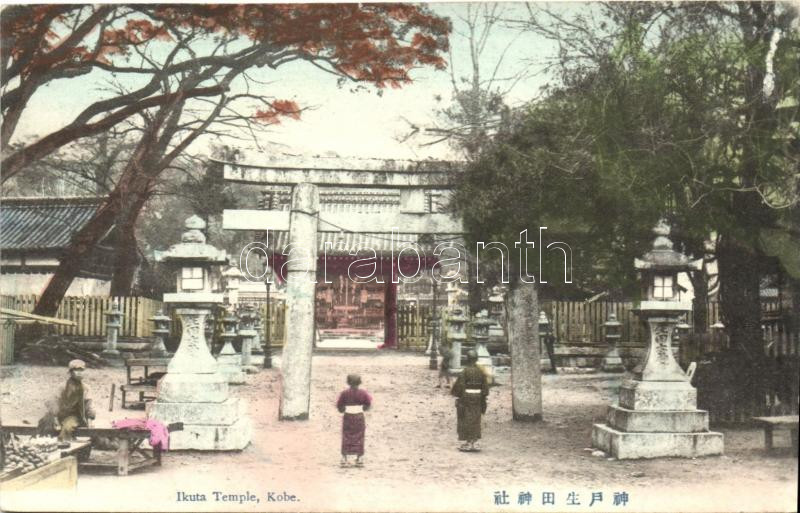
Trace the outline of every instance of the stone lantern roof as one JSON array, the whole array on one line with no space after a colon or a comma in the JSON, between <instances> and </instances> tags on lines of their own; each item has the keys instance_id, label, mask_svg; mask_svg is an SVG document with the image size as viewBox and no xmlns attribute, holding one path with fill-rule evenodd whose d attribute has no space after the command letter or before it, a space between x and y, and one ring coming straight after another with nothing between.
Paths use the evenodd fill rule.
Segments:
<instances>
[{"instance_id":1,"label":"stone lantern roof","mask_svg":"<svg viewBox=\"0 0 800 513\"><path fill-rule=\"evenodd\" d=\"M206 228L206 224L200 217L193 215L186 220L185 225L186 231L182 234L180 243L172 245L168 250L154 252L156 262L174 263L191 262L213 264L227 263L228 259L226 251L207 244L205 235L200 231Z\"/></svg>"},{"instance_id":2,"label":"stone lantern roof","mask_svg":"<svg viewBox=\"0 0 800 513\"><path fill-rule=\"evenodd\" d=\"M673 243L668 237L670 232L670 228L663 220L652 230L656 237L653 244L653 249L645 254L641 259L636 258L634 262L634 267L638 270L658 270L678 272L683 271L700 270L703 261L700 259L693 261L685 255L673 249Z\"/></svg>"}]
</instances>

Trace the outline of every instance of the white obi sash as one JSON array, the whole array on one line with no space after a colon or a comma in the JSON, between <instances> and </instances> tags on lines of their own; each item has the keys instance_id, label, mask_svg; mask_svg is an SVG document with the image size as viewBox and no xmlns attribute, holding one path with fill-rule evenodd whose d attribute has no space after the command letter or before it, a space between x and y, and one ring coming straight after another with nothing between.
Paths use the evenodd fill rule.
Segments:
<instances>
[{"instance_id":1,"label":"white obi sash","mask_svg":"<svg viewBox=\"0 0 800 513\"><path fill-rule=\"evenodd\" d=\"M361 405L349 405L345 406L345 413L352 414L364 413L363 412L363 406Z\"/></svg>"}]
</instances>

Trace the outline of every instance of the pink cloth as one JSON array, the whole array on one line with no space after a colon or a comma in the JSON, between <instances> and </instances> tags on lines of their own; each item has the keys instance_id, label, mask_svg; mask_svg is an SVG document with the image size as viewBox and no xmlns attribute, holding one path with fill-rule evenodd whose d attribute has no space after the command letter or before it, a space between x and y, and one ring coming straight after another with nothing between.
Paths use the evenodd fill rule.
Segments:
<instances>
[{"instance_id":1,"label":"pink cloth","mask_svg":"<svg viewBox=\"0 0 800 513\"><path fill-rule=\"evenodd\" d=\"M112 422L112 427L119 429L146 430L150 431L149 442L152 448L159 444L162 451L167 451L169 447L169 432L166 426L160 422L154 419L132 419L127 418Z\"/></svg>"}]
</instances>

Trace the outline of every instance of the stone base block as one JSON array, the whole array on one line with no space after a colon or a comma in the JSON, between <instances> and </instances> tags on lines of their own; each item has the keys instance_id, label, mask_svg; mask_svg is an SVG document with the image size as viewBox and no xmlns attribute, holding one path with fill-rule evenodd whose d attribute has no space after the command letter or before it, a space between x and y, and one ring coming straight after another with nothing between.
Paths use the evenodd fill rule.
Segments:
<instances>
[{"instance_id":1,"label":"stone base block","mask_svg":"<svg viewBox=\"0 0 800 513\"><path fill-rule=\"evenodd\" d=\"M191 424L184 422L184 430L170 433L170 450L215 450L219 451L234 450L242 450L249 444L252 433L252 426L249 418L243 417L231 425L213 425Z\"/></svg>"},{"instance_id":2,"label":"stone base block","mask_svg":"<svg viewBox=\"0 0 800 513\"><path fill-rule=\"evenodd\" d=\"M113 367L125 367L125 362L121 353L117 350L104 350L99 354L106 362L108 366Z\"/></svg>"},{"instance_id":3,"label":"stone base block","mask_svg":"<svg viewBox=\"0 0 800 513\"><path fill-rule=\"evenodd\" d=\"M221 374L226 378L229 384L238 385L243 384L246 382L244 373L242 368L226 368L220 367L219 372Z\"/></svg>"},{"instance_id":4,"label":"stone base block","mask_svg":"<svg viewBox=\"0 0 800 513\"><path fill-rule=\"evenodd\" d=\"M218 425L229 426L246 415L244 403L235 398L230 398L220 403L191 403L177 402L173 403L157 401L146 404L148 416L156 419L165 424L177 422L206 425Z\"/></svg>"},{"instance_id":5,"label":"stone base block","mask_svg":"<svg viewBox=\"0 0 800 513\"><path fill-rule=\"evenodd\" d=\"M174 403L220 403L229 398L228 380L221 373L205 374L187 374L169 373L158 382L157 396L160 401Z\"/></svg>"},{"instance_id":6,"label":"stone base block","mask_svg":"<svg viewBox=\"0 0 800 513\"><path fill-rule=\"evenodd\" d=\"M624 432L641 432L654 433L661 432L674 433L684 433L707 432L709 427L708 412L703 410L683 411L636 411L616 406L611 406L608 411L607 420L609 426Z\"/></svg>"},{"instance_id":7,"label":"stone base block","mask_svg":"<svg viewBox=\"0 0 800 513\"><path fill-rule=\"evenodd\" d=\"M657 411L672 410L691 411L696 410L697 398L697 390L686 381L648 381L626 380L621 386L619 392L619 406L627 409L641 411Z\"/></svg>"},{"instance_id":8,"label":"stone base block","mask_svg":"<svg viewBox=\"0 0 800 513\"><path fill-rule=\"evenodd\" d=\"M242 358L240 354L236 353L221 353L217 358L218 372L224 375L230 384L241 384L245 383L245 378L242 366Z\"/></svg>"},{"instance_id":9,"label":"stone base block","mask_svg":"<svg viewBox=\"0 0 800 513\"><path fill-rule=\"evenodd\" d=\"M667 457L695 457L717 455L723 454L723 433L711 432L689 433L628 433L617 430L604 424L594 424L592 432L592 446L597 448L618 459L633 459Z\"/></svg>"},{"instance_id":10,"label":"stone base block","mask_svg":"<svg viewBox=\"0 0 800 513\"><path fill-rule=\"evenodd\" d=\"M615 373L624 372L625 368L622 359L617 355L607 355L603 360L601 367L601 369L605 372Z\"/></svg>"}]
</instances>

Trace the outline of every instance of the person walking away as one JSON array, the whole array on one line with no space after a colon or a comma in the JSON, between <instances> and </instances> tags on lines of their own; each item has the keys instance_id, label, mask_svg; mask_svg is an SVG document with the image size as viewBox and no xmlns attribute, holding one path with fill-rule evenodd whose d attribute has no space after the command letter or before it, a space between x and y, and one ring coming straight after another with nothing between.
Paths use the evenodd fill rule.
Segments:
<instances>
[{"instance_id":1,"label":"person walking away","mask_svg":"<svg viewBox=\"0 0 800 513\"><path fill-rule=\"evenodd\" d=\"M477 354L473 349L467 352L467 364L456 380L451 390L451 394L456 397L457 423L458 438L462 443L458 450L473 452L480 450L474 445L481 437L481 419L487 408L488 380L485 374L477 365Z\"/></svg>"},{"instance_id":2,"label":"person walking away","mask_svg":"<svg viewBox=\"0 0 800 513\"><path fill-rule=\"evenodd\" d=\"M343 414L341 449L342 458L341 466L348 466L348 456L356 455L355 465L361 467L363 463L365 431L365 417L364 412L371 408L372 398L368 392L359 388L362 378L356 374L348 374L347 379L348 388L341 392L337 401L337 409Z\"/></svg>"},{"instance_id":3,"label":"person walking away","mask_svg":"<svg viewBox=\"0 0 800 513\"><path fill-rule=\"evenodd\" d=\"M436 388L440 388L442 384L442 380L445 379L448 387L450 386L450 365L452 357L452 350L448 346L442 345L441 350L442 359L439 368L438 383Z\"/></svg>"}]
</instances>

